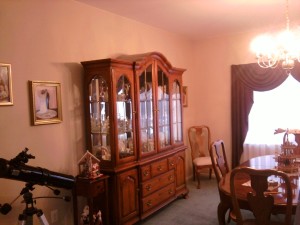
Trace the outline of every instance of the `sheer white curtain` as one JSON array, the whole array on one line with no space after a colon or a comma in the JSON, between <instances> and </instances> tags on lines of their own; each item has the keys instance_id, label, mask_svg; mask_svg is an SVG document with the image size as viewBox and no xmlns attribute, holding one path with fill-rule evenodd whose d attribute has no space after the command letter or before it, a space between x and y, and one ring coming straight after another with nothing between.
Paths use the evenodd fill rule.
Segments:
<instances>
[{"instance_id":1,"label":"sheer white curtain","mask_svg":"<svg viewBox=\"0 0 300 225\"><path fill-rule=\"evenodd\" d=\"M300 129L300 100L299 102L300 94L300 83L291 76L288 76L284 83L278 87L270 91L260 92L254 92L254 102L249 117L249 127L246 139L244 143L244 151L241 157L241 163L251 158L258 156L278 153L283 140L283 133L274 135L274 131L278 128L289 129ZM293 141L294 136L290 135L288 140Z\"/></svg>"}]
</instances>

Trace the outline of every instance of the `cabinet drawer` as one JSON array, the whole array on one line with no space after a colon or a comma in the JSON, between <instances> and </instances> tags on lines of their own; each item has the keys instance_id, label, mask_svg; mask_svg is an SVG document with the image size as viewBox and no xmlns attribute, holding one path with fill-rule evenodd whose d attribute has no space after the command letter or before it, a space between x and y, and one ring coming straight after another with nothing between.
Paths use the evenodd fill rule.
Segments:
<instances>
[{"instance_id":1,"label":"cabinet drawer","mask_svg":"<svg viewBox=\"0 0 300 225\"><path fill-rule=\"evenodd\" d=\"M164 188L156 192L155 192L142 200L143 204L143 208L142 211L145 212L150 209L153 208L163 202L167 200L175 195L175 184L173 183Z\"/></svg>"},{"instance_id":2,"label":"cabinet drawer","mask_svg":"<svg viewBox=\"0 0 300 225\"><path fill-rule=\"evenodd\" d=\"M104 181L97 181L95 182L90 183L88 182L78 182L76 187L76 191L77 195L79 195L87 197L95 197L102 193L104 193L105 189L105 186Z\"/></svg>"},{"instance_id":3,"label":"cabinet drawer","mask_svg":"<svg viewBox=\"0 0 300 225\"><path fill-rule=\"evenodd\" d=\"M157 162L152 163L151 166L151 173L152 177L159 175L166 172L167 170L168 172L168 166L167 159L162 160Z\"/></svg>"},{"instance_id":4,"label":"cabinet drawer","mask_svg":"<svg viewBox=\"0 0 300 225\"><path fill-rule=\"evenodd\" d=\"M150 165L145 166L141 167L141 177L142 181L145 181L151 178L150 169Z\"/></svg>"},{"instance_id":5,"label":"cabinet drawer","mask_svg":"<svg viewBox=\"0 0 300 225\"><path fill-rule=\"evenodd\" d=\"M96 184L92 185L91 189L91 193L95 196L99 195L99 194L104 192L105 188L104 187L104 182L97 182L99 183L94 183Z\"/></svg>"},{"instance_id":6,"label":"cabinet drawer","mask_svg":"<svg viewBox=\"0 0 300 225\"><path fill-rule=\"evenodd\" d=\"M152 193L169 184L174 182L174 170L171 170L171 171L156 177L142 184L142 196L144 197Z\"/></svg>"}]
</instances>

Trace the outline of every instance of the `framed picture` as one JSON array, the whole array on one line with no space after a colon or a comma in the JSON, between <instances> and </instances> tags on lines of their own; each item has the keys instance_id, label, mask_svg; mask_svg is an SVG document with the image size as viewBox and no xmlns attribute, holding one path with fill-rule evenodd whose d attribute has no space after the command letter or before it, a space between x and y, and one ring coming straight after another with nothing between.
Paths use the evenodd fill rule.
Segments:
<instances>
[{"instance_id":1,"label":"framed picture","mask_svg":"<svg viewBox=\"0 0 300 225\"><path fill-rule=\"evenodd\" d=\"M187 93L188 89L187 91L187 86L183 86L182 97L183 101L182 99L183 103L183 107L187 107L188 105L188 91Z\"/></svg>"},{"instance_id":2,"label":"framed picture","mask_svg":"<svg viewBox=\"0 0 300 225\"><path fill-rule=\"evenodd\" d=\"M0 63L0 106L9 105L13 105L13 98L12 85L11 68L11 64L8 64Z\"/></svg>"},{"instance_id":3,"label":"framed picture","mask_svg":"<svg viewBox=\"0 0 300 225\"><path fill-rule=\"evenodd\" d=\"M31 96L32 114L32 124L35 125L58 123L62 122L61 86L60 83L52 81L29 81L30 91Z\"/></svg>"}]
</instances>

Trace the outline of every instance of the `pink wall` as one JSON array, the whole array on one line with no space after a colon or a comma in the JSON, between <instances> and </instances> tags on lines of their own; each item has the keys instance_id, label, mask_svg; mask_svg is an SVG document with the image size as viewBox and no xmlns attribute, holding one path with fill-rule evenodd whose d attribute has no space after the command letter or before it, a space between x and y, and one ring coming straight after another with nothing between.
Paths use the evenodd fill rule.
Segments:
<instances>
[{"instance_id":1,"label":"pink wall","mask_svg":"<svg viewBox=\"0 0 300 225\"><path fill-rule=\"evenodd\" d=\"M31 154L35 155L36 159L30 161L29 165L42 167L55 171L75 175L77 174L77 162L85 151L85 143L82 94L82 83L83 69L79 62L87 60L115 57L121 54L131 54L158 51L164 54L174 66L188 69L185 80L191 78L191 57L192 44L187 40L174 34L114 15L72 0L62 0L58 1L48 0L33 0L21 1L1 0L0 5L0 25L1 29L0 56L0 62L12 64L14 106L0 107L0 119L1 145L0 158L11 159L25 147L29 148ZM28 80L41 81L57 81L61 83L62 89L63 122L58 124L31 126L30 119L30 101L28 85ZM56 224L71 224L72 218L72 210L71 203L60 202L60 200L39 200L39 204L50 221L50 212L55 209L59 210L58 217L62 221ZM0 203L11 202L20 192L24 186L23 182L1 179ZM13 224L17 223L18 214L23 210L25 204L20 204L21 199L13 205L13 210L6 216L0 214L0 224ZM37 187L33 195L51 195L50 191L44 187Z\"/></svg>"},{"instance_id":2,"label":"pink wall","mask_svg":"<svg viewBox=\"0 0 300 225\"><path fill-rule=\"evenodd\" d=\"M225 36L202 41L196 44L195 53L195 57L198 61L195 65L198 76L194 76L198 81L190 83L190 95L198 96L197 98L193 98L191 103L197 108L197 120L199 124L204 123L211 127L212 141L219 139L223 139L227 149L227 157L231 167L231 69L231 65L236 64L242 64L255 62L255 59L253 55L249 50L249 44L254 33L243 34L238 34L230 36ZM197 105L201 105L201 107L197 107Z\"/></svg>"}]
</instances>

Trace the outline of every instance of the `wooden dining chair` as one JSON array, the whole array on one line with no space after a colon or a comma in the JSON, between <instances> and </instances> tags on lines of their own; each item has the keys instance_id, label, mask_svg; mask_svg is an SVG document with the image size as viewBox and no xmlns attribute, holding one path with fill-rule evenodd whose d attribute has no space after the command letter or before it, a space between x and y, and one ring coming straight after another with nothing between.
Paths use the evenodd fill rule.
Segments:
<instances>
[{"instance_id":1,"label":"wooden dining chair","mask_svg":"<svg viewBox=\"0 0 300 225\"><path fill-rule=\"evenodd\" d=\"M211 179L212 171L212 165L211 160L209 155L209 151L211 139L211 136L209 127L204 125L200 125L202 126L193 126L188 129L188 134L190 145L192 161L193 173L193 178L195 181L195 175L197 178L197 183L198 181L197 187L199 190L200 186L200 176L203 169L208 169L209 171L209 179Z\"/></svg>"},{"instance_id":2,"label":"wooden dining chair","mask_svg":"<svg viewBox=\"0 0 300 225\"><path fill-rule=\"evenodd\" d=\"M218 183L219 183L222 177L229 172L229 168L227 160L224 142L223 140L217 140L211 143L211 145L210 150L209 150L212 163L214 172Z\"/></svg>"},{"instance_id":3,"label":"wooden dining chair","mask_svg":"<svg viewBox=\"0 0 300 225\"><path fill-rule=\"evenodd\" d=\"M227 160L226 154L225 145L223 140L216 140L211 143L210 149L209 151L213 168L216 178L218 184L225 175L229 172L230 172ZM227 221L229 224L230 220L236 221L236 217L231 208L230 210Z\"/></svg>"},{"instance_id":4,"label":"wooden dining chair","mask_svg":"<svg viewBox=\"0 0 300 225\"><path fill-rule=\"evenodd\" d=\"M259 170L248 167L242 167L233 169L230 176L230 189L232 200L233 207L236 217L236 221L237 225L273 225L277 224L288 225L292 225L292 198L293 200L292 191L292 187L291 182L289 177L286 173L272 169L261 169ZM271 221L272 208L274 204L274 199L275 195L283 195L286 201L285 205L286 205L284 217L284 221L282 223ZM241 193L245 193L244 197L248 203L250 208L253 213L254 218L248 219L244 219L240 207L238 198L242 198L243 194ZM250 179L249 186L236 182L235 178L238 176L245 176L245 174L249 176ZM275 189L271 189L270 183L267 179L274 179L271 177L276 177L280 186L277 193L277 186L275 186ZM272 187L274 188L274 182Z\"/></svg>"}]
</instances>

